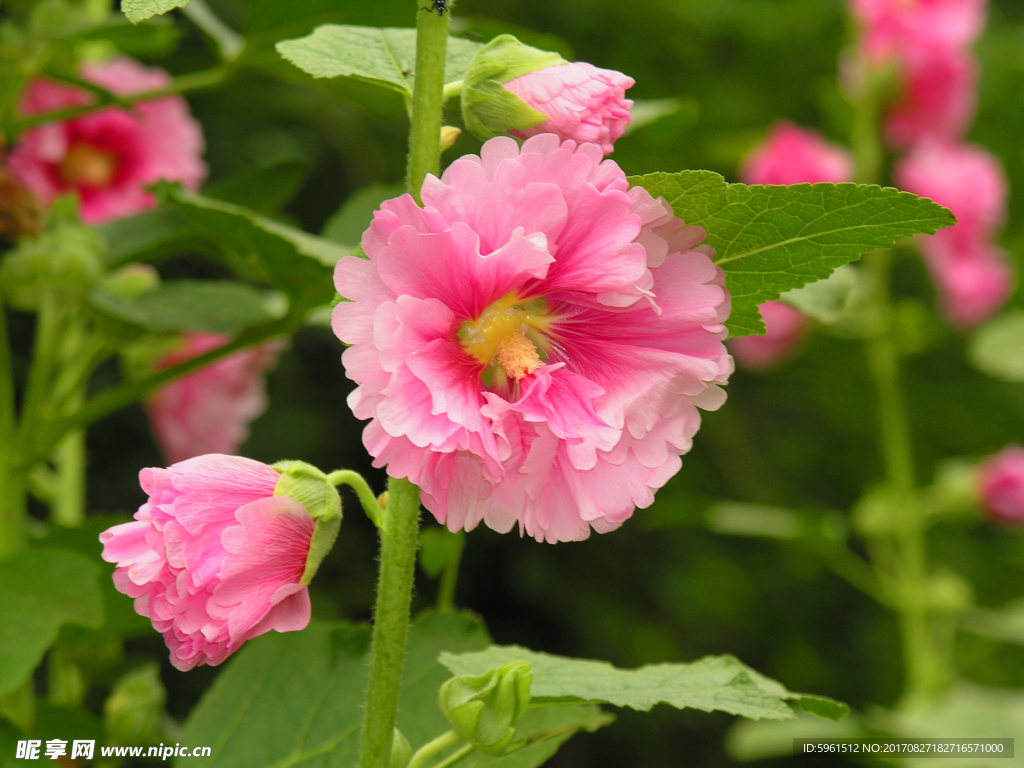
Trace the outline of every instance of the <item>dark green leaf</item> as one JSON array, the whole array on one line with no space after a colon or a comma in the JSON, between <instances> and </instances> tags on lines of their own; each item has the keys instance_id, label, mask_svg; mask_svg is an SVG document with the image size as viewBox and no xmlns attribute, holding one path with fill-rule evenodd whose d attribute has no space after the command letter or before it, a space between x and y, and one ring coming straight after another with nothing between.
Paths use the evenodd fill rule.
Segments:
<instances>
[{"instance_id":1,"label":"dark green leaf","mask_svg":"<svg viewBox=\"0 0 1024 768\"><path fill-rule=\"evenodd\" d=\"M60 626L68 622L95 628L103 624L102 600L97 583L99 568L95 563L69 550L28 550L0 561L0 695L11 691L24 681L41 660L43 655L56 639Z\"/></svg>"},{"instance_id":2,"label":"dark green leaf","mask_svg":"<svg viewBox=\"0 0 1024 768\"><path fill-rule=\"evenodd\" d=\"M99 225L97 229L108 245L105 255L105 262L109 269L130 262L152 261L178 253L196 252L218 257L218 252L204 230L184 216L179 209L169 206L163 206L143 213Z\"/></svg>"},{"instance_id":3,"label":"dark green leaf","mask_svg":"<svg viewBox=\"0 0 1024 768\"><path fill-rule=\"evenodd\" d=\"M414 29L365 27L359 26L329 24L318 27L311 35L298 39L282 41L275 47L283 57L299 68L317 78L347 77L388 88L411 98L413 89L416 33ZM465 39L452 37L448 43L445 76L445 84L461 80L472 58L481 45Z\"/></svg>"},{"instance_id":4,"label":"dark green leaf","mask_svg":"<svg viewBox=\"0 0 1024 768\"><path fill-rule=\"evenodd\" d=\"M701 225L708 231L706 242L716 249L715 263L724 269L732 301L732 314L728 323L732 337L764 332L757 305L778 298L780 294L828 276L834 269L870 251L889 247L899 240L920 233L930 234L956 222L951 213L935 203L895 189L853 184L802 184L790 186L750 186L726 183L722 176L708 171L685 171L677 174L657 173L630 179L656 196L663 196L687 224Z\"/></svg>"},{"instance_id":5,"label":"dark green leaf","mask_svg":"<svg viewBox=\"0 0 1024 768\"><path fill-rule=\"evenodd\" d=\"M309 164L301 160L287 160L268 167L250 169L230 176L216 183L207 186L202 190L206 196L248 208L260 214L268 215L276 212L292 198L306 180L310 169Z\"/></svg>"},{"instance_id":6,"label":"dark green leaf","mask_svg":"<svg viewBox=\"0 0 1024 768\"><path fill-rule=\"evenodd\" d=\"M119 15L114 15L105 23L75 34L76 39L88 41L106 41L117 47L119 51L132 56L141 56L153 58L166 56L176 49L181 36L177 26L168 18L155 18L137 25L132 24Z\"/></svg>"},{"instance_id":7,"label":"dark green leaf","mask_svg":"<svg viewBox=\"0 0 1024 768\"><path fill-rule=\"evenodd\" d=\"M419 562L422 569L429 578L437 578L452 559L460 555L465 545L465 534L461 531L453 533L441 526L429 526L422 530L420 536L420 543Z\"/></svg>"},{"instance_id":8,"label":"dark green leaf","mask_svg":"<svg viewBox=\"0 0 1024 768\"><path fill-rule=\"evenodd\" d=\"M15 768L20 765L25 765L25 761L16 759L17 749L17 742L25 737L18 728L4 718L0 716L0 768Z\"/></svg>"},{"instance_id":9,"label":"dark green leaf","mask_svg":"<svg viewBox=\"0 0 1024 768\"><path fill-rule=\"evenodd\" d=\"M89 296L90 304L95 308L122 321L156 332L197 331L233 335L245 328L267 323L282 317L285 309L279 296L236 282L224 281L199 281L184 280L164 284L153 290L131 297L118 296L98 289Z\"/></svg>"},{"instance_id":10,"label":"dark green leaf","mask_svg":"<svg viewBox=\"0 0 1024 768\"><path fill-rule=\"evenodd\" d=\"M618 669L605 662L560 657L532 651L516 646L492 646L486 650L459 655L444 653L439 660L455 675L476 675L516 661L526 661L532 665L533 681L531 692L534 702L598 701L648 712L657 703L706 711L722 711L755 719L789 719L795 715L785 701L794 700L802 704L807 695L790 693L782 685L759 674L731 656L706 657L695 662L649 665L633 670ZM841 717L849 711L845 705L818 697L809 697L815 699L804 706L825 717Z\"/></svg>"},{"instance_id":11,"label":"dark green leaf","mask_svg":"<svg viewBox=\"0 0 1024 768\"><path fill-rule=\"evenodd\" d=\"M1024 310L1012 309L988 323L975 333L971 339L968 349L968 357L976 368L986 374L995 378L1015 383L1024 382Z\"/></svg>"}]
</instances>

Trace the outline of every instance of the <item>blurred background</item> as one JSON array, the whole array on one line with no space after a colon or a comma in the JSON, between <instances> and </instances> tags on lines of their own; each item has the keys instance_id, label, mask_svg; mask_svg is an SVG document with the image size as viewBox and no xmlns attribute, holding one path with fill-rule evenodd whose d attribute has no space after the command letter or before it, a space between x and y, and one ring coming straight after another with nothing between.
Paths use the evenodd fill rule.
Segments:
<instances>
[{"instance_id":1,"label":"blurred background","mask_svg":"<svg viewBox=\"0 0 1024 768\"><path fill-rule=\"evenodd\" d=\"M902 690L902 662L895 618L828 570L819 552L798 542L726 536L708 528L706 510L720 500L845 515L882 474L877 445L875 408L861 344L812 331L791 361L767 374L735 373L724 409L708 414L679 475L617 532L555 547L482 529L468 535L456 603L483 616L496 642L631 666L728 652L792 689L834 696L860 710L894 705ZM741 159L780 117L820 130L833 142L847 144L852 115L836 84L837 57L851 35L843 0L458 0L452 28L487 38L500 32L636 78L632 99L675 100L668 114L619 140L613 158L630 174L705 168L734 180ZM187 97L205 132L211 184L251 168L292 161L302 169L280 218L318 233L347 198L370 184L402 182L407 125L400 99L357 84L313 80L278 57L272 43L305 34L323 22L409 27L413 19L411 0L208 0L227 25L247 34L246 66L228 84ZM966 363L964 338L932 316L905 374L920 481L929 481L943 459L978 458L1024 438L1024 386L989 379ZM267 380L270 405L239 452L264 462L297 458L327 469L348 467L364 472L378 491L384 488L384 473L372 469L344 399L352 387L340 364L341 345L327 327L309 327L296 335ZM653 768L732 765L722 743L733 717L658 707L650 715L621 710L614 726L571 739L549 765ZM977 47L982 66L980 109L970 138L1002 158L1013 190L1024 190L1024 3L1018 0L992 0L988 28ZM87 432L89 514L128 516L146 499L136 480L139 468L165 464L138 404L99 422ZM1024 530L967 518L931 532L933 558L973 582L982 606L999 606L1024 593ZM312 589L315 617L368 620L376 561L376 535L348 495L343 534ZM129 642L127 658L98 677L90 700L103 701L103 683L144 658L160 661L170 715L182 721L219 671L206 666L184 675L169 667L161 638L155 634ZM963 676L990 687L1024 687L1024 649L964 634L955 650ZM163 44L132 54L178 75L212 66L217 60L196 29L179 17ZM931 308L936 297L920 260L907 256L896 263L897 294ZM1014 195L1002 244L1024 270L1024 195ZM221 268L197 257L179 256L157 265L164 278L221 276ZM29 318L14 315L15 346L24 365L31 336ZM414 606L432 605L437 584L419 573ZM445 159L476 151L480 144L465 133ZM98 373L97 388L118 376L113 366Z\"/></svg>"}]
</instances>

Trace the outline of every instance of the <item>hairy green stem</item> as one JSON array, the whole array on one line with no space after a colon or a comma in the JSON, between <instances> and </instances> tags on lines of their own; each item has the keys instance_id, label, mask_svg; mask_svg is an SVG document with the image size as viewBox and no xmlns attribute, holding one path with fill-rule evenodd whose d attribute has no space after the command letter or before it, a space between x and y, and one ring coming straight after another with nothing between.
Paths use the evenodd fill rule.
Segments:
<instances>
[{"instance_id":1,"label":"hairy green stem","mask_svg":"<svg viewBox=\"0 0 1024 768\"><path fill-rule=\"evenodd\" d=\"M328 481L334 486L347 485L355 492L366 514L379 530L384 530L384 514L377 500L366 480L358 473L352 470L337 470L327 476Z\"/></svg>"},{"instance_id":2,"label":"hairy green stem","mask_svg":"<svg viewBox=\"0 0 1024 768\"><path fill-rule=\"evenodd\" d=\"M429 742L414 753L406 768L423 768L426 764L428 760L459 742L461 738L456 732L451 730Z\"/></svg>"},{"instance_id":3,"label":"hairy green stem","mask_svg":"<svg viewBox=\"0 0 1024 768\"><path fill-rule=\"evenodd\" d=\"M392 478L389 483L388 500L384 514L385 526L381 533L380 571L375 609L368 681L358 764L358 768L387 768L390 759L392 738L395 726L407 635L418 539L420 494L418 488L408 480Z\"/></svg>"},{"instance_id":4,"label":"hairy green stem","mask_svg":"<svg viewBox=\"0 0 1024 768\"><path fill-rule=\"evenodd\" d=\"M170 84L162 88L135 94L120 96L113 100L102 97L92 104L44 113L27 117L15 122L12 131L14 137L26 130L46 123L69 120L112 106L131 108L135 103L157 99L165 96L179 94L213 86L226 79L230 72L230 68L224 64L209 69L176 77Z\"/></svg>"},{"instance_id":5,"label":"hairy green stem","mask_svg":"<svg viewBox=\"0 0 1024 768\"><path fill-rule=\"evenodd\" d=\"M410 132L406 182L408 191L419 204L422 184L427 175L439 173L441 152L440 136L443 114L442 108L449 19L449 13L438 14L420 9L417 20L416 75L413 98L413 114ZM415 0L420 8L422 0Z\"/></svg>"}]
</instances>

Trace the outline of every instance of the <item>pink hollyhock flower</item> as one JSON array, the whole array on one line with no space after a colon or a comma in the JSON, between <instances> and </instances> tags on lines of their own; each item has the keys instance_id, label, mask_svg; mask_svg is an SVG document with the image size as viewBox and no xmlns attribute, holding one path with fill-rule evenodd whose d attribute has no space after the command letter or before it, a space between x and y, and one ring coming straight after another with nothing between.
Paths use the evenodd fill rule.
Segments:
<instances>
[{"instance_id":1,"label":"pink hollyhock flower","mask_svg":"<svg viewBox=\"0 0 1024 768\"><path fill-rule=\"evenodd\" d=\"M752 370L767 370L776 366L792 353L801 340L808 322L805 316L785 303L778 301L771 301L760 305L759 309L765 322L766 334L729 339L728 346L733 356L742 367Z\"/></svg>"},{"instance_id":2,"label":"pink hollyhock flower","mask_svg":"<svg viewBox=\"0 0 1024 768\"><path fill-rule=\"evenodd\" d=\"M155 198L142 187L162 179L178 181L188 188L197 189L207 174L201 157L204 144L200 126L191 116L186 101L178 95L136 103L131 110L112 107L63 122L49 123L26 131L8 158L8 167L23 185L48 204L58 194L74 191L79 194L83 221L98 223L143 211L155 205ZM117 58L101 64L85 64L80 77L120 95L131 95L165 87L172 78L163 70L148 68L131 59ZM37 78L31 81L20 103L21 116L29 116L92 103L94 96L80 89Z\"/></svg>"},{"instance_id":3,"label":"pink hollyhock flower","mask_svg":"<svg viewBox=\"0 0 1024 768\"><path fill-rule=\"evenodd\" d=\"M907 60L902 67L902 88L900 96L888 111L885 120L886 141L894 148L906 148L927 140L955 141L963 137L973 118L976 104L977 64L972 54L966 51L949 51Z\"/></svg>"},{"instance_id":4,"label":"pink hollyhock flower","mask_svg":"<svg viewBox=\"0 0 1024 768\"><path fill-rule=\"evenodd\" d=\"M372 420L362 435L366 448L392 477L407 477L421 487L424 506L452 530L472 529L480 522L505 533L518 522L522 532L548 542L575 540L614 529L642 507L679 468L699 426L698 408L719 408L733 364L722 343L730 299L700 227L685 227L666 203L629 184L617 164L602 160L602 148L541 134L519 145L503 136L485 142L480 155L458 158L439 179L429 175L422 188L422 209L408 195L383 203L361 242L369 259L343 258L336 267L335 284L347 301L334 307L333 330L349 347L342 356L348 376L360 384L348 398L356 417Z\"/></svg>"},{"instance_id":5,"label":"pink hollyhock flower","mask_svg":"<svg viewBox=\"0 0 1024 768\"><path fill-rule=\"evenodd\" d=\"M169 383L155 392L146 403L146 409L163 452L171 463L209 453L234 453L247 437L249 424L264 412L267 406L263 375L274 363L282 345L278 341L264 344L239 351ZM183 347L164 357L156 365L166 369L230 342L230 337L217 334L190 332L183 335Z\"/></svg>"},{"instance_id":6,"label":"pink hollyhock flower","mask_svg":"<svg viewBox=\"0 0 1024 768\"><path fill-rule=\"evenodd\" d=\"M614 143L623 135L632 118L630 112L633 102L625 97L625 91L635 84L634 79L614 70L600 69L584 61L547 67L518 77L504 84L505 88L518 96L531 107L549 116L547 121L522 131L511 131L513 135L525 138L544 133L554 133L564 140L598 144L605 155L612 153Z\"/></svg>"},{"instance_id":7,"label":"pink hollyhock flower","mask_svg":"<svg viewBox=\"0 0 1024 768\"><path fill-rule=\"evenodd\" d=\"M174 667L183 671L202 664L219 665L245 642L272 629L281 632L303 629L311 619L308 588L301 584L316 523L300 503L285 495L273 496L281 475L265 464L236 456L206 455L175 464L168 468L146 468L140 472L140 483L150 499L135 513L135 521L112 527L101 535L104 560L118 564L113 576L117 590L135 599L136 612L151 619L155 629L164 635Z\"/></svg>"},{"instance_id":8,"label":"pink hollyhock flower","mask_svg":"<svg viewBox=\"0 0 1024 768\"><path fill-rule=\"evenodd\" d=\"M772 127L766 140L747 156L740 171L744 183L763 185L785 185L826 182L839 183L852 180L853 162L850 154L846 149L827 143L817 131L805 130L787 121L780 121Z\"/></svg>"},{"instance_id":9,"label":"pink hollyhock flower","mask_svg":"<svg viewBox=\"0 0 1024 768\"><path fill-rule=\"evenodd\" d=\"M1024 524L1024 448L1012 444L981 464L979 471L979 481L980 493L984 507L997 519Z\"/></svg>"},{"instance_id":10,"label":"pink hollyhock flower","mask_svg":"<svg viewBox=\"0 0 1024 768\"><path fill-rule=\"evenodd\" d=\"M933 236L925 236L920 239L922 255L939 290L943 312L951 323L962 330L966 330L991 317L1005 302L1014 289L1014 272L1002 251L996 246L983 241L961 241L956 238L956 227L951 230L944 230Z\"/></svg>"},{"instance_id":11,"label":"pink hollyhock flower","mask_svg":"<svg viewBox=\"0 0 1024 768\"><path fill-rule=\"evenodd\" d=\"M951 210L958 220L957 226L943 232L957 242L973 242L988 238L1004 222L1008 192L1007 180L1000 161L983 148L969 145L926 141L898 161L894 169L894 178L900 188L920 196L929 198Z\"/></svg>"},{"instance_id":12,"label":"pink hollyhock flower","mask_svg":"<svg viewBox=\"0 0 1024 768\"><path fill-rule=\"evenodd\" d=\"M851 0L851 11L863 28L862 43L871 60L877 61L891 57L913 55L922 50L962 50L971 45L984 28L987 0Z\"/></svg>"}]
</instances>

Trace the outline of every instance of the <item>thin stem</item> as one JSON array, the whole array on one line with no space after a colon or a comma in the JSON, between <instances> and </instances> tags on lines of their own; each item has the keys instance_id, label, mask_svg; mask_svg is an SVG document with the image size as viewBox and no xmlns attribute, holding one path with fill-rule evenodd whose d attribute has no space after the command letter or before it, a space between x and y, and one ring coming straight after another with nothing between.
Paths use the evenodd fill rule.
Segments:
<instances>
[{"instance_id":1,"label":"thin stem","mask_svg":"<svg viewBox=\"0 0 1024 768\"><path fill-rule=\"evenodd\" d=\"M327 479L333 486L347 485L355 492L366 514L379 530L384 530L384 513L366 480L358 473L352 470L338 470L329 474Z\"/></svg>"},{"instance_id":2,"label":"thin stem","mask_svg":"<svg viewBox=\"0 0 1024 768\"><path fill-rule=\"evenodd\" d=\"M19 492L14 460L15 418L15 399L12 361L6 322L6 307L0 301L0 557L17 551L20 547L22 524L21 511L25 509L24 483Z\"/></svg>"},{"instance_id":3,"label":"thin stem","mask_svg":"<svg viewBox=\"0 0 1024 768\"><path fill-rule=\"evenodd\" d=\"M192 0L181 9L182 13L217 44L219 55L223 61L230 62L236 59L244 46L244 39L236 32L221 21L203 0Z\"/></svg>"},{"instance_id":4,"label":"thin stem","mask_svg":"<svg viewBox=\"0 0 1024 768\"><path fill-rule=\"evenodd\" d=\"M443 570L438 588L438 594L436 608L438 612L450 611L454 609L454 602L462 551L462 547L459 547L448 561Z\"/></svg>"},{"instance_id":5,"label":"thin stem","mask_svg":"<svg viewBox=\"0 0 1024 768\"><path fill-rule=\"evenodd\" d=\"M388 501L385 513L385 526L381 534L380 575L378 585L370 659L370 666L358 764L358 768L386 768L390 759L392 738L395 725L407 636L418 539L420 494L418 488L406 479L392 478L389 483Z\"/></svg>"},{"instance_id":6,"label":"thin stem","mask_svg":"<svg viewBox=\"0 0 1024 768\"><path fill-rule=\"evenodd\" d=\"M433 768L450 768L463 760L473 754L475 748L472 744L468 744L458 750L449 757L433 766Z\"/></svg>"},{"instance_id":7,"label":"thin stem","mask_svg":"<svg viewBox=\"0 0 1024 768\"><path fill-rule=\"evenodd\" d=\"M85 523L86 455L85 430L79 429L67 434L58 446L55 456L57 479L51 507L51 522L68 527L79 527Z\"/></svg>"},{"instance_id":8,"label":"thin stem","mask_svg":"<svg viewBox=\"0 0 1024 768\"><path fill-rule=\"evenodd\" d=\"M820 552L823 561L831 570L850 584L883 605L892 605L875 572L868 563L852 552L843 544L835 546L822 547Z\"/></svg>"},{"instance_id":9,"label":"thin stem","mask_svg":"<svg viewBox=\"0 0 1024 768\"><path fill-rule=\"evenodd\" d=\"M439 174L441 153L440 132L442 126L444 77L449 19L449 13L438 14L420 9L417 20L417 34L416 75L413 98L413 114L410 133L406 183L409 192L419 204L421 186L427 174ZM416 0L420 6L423 0Z\"/></svg>"},{"instance_id":10,"label":"thin stem","mask_svg":"<svg viewBox=\"0 0 1024 768\"><path fill-rule=\"evenodd\" d=\"M423 768L428 760L453 746L462 739L455 731L451 730L429 742L414 753L406 768Z\"/></svg>"},{"instance_id":11,"label":"thin stem","mask_svg":"<svg viewBox=\"0 0 1024 768\"><path fill-rule=\"evenodd\" d=\"M178 76L166 87L149 91L119 97L116 106L129 107L139 102L152 100L213 86L224 80L231 71L227 65L219 65L210 69L184 75ZM46 123L69 120L109 107L111 102L101 102L30 116L15 122L12 133L16 136L23 131Z\"/></svg>"},{"instance_id":12,"label":"thin stem","mask_svg":"<svg viewBox=\"0 0 1024 768\"><path fill-rule=\"evenodd\" d=\"M451 83L445 84L443 87L442 95L443 101L447 102L450 99L456 96L460 96L463 88L463 81L459 80Z\"/></svg>"}]
</instances>

